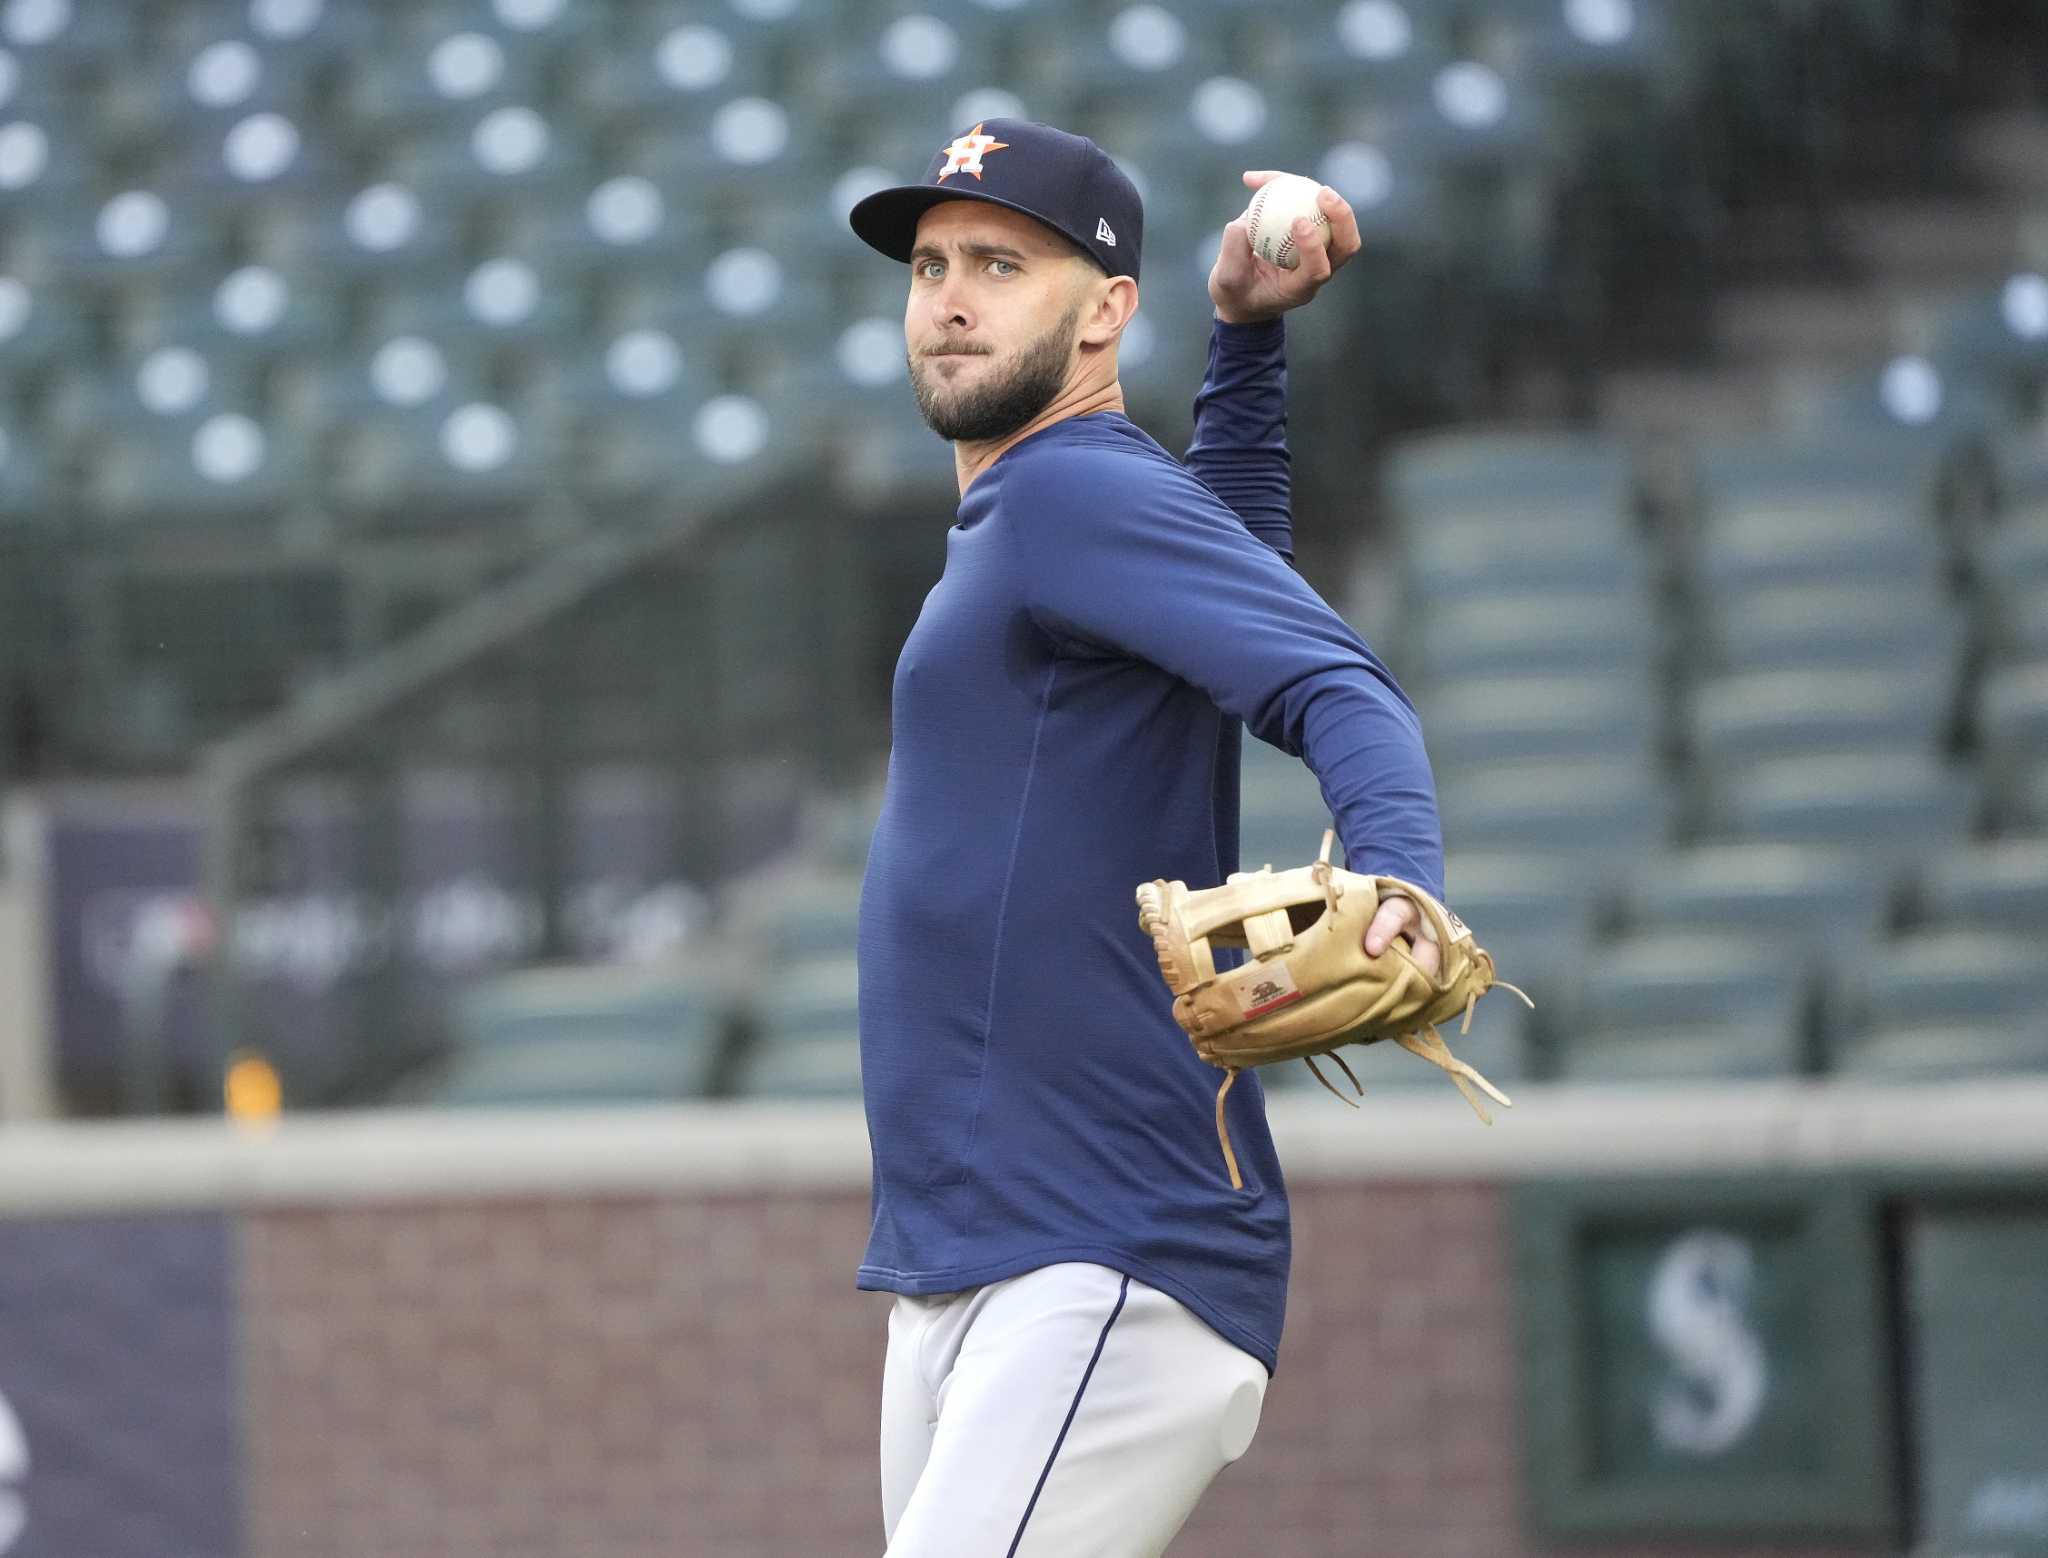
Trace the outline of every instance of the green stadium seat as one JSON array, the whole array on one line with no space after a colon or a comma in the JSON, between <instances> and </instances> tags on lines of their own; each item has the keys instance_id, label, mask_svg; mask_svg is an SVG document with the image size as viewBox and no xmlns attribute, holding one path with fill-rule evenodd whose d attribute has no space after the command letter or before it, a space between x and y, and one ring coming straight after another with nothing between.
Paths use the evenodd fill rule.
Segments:
<instances>
[{"instance_id":1,"label":"green stadium seat","mask_svg":"<svg viewBox=\"0 0 2048 1558\"><path fill-rule=\"evenodd\" d=\"M655 1105L704 1095L703 1058L678 1044L656 1040L572 1037L524 1044L517 1047L462 1052L453 1057L427 1090L423 1102L446 1108L565 1107Z\"/></svg>"},{"instance_id":2,"label":"green stadium seat","mask_svg":"<svg viewBox=\"0 0 2048 1558\"><path fill-rule=\"evenodd\" d=\"M1774 759L1702 779L1702 836L1710 840L1772 842L1861 848L1874 859L1899 860L1928 856L1964 839L1978 813L1980 786L1974 773L1946 764L1930 752L1917 750Z\"/></svg>"},{"instance_id":3,"label":"green stadium seat","mask_svg":"<svg viewBox=\"0 0 2048 1558\"><path fill-rule=\"evenodd\" d=\"M1427 533L1441 520L1466 515L1511 515L1537 511L1545 515L1583 516L1590 525L1601 516L1619 516L1632 510L1634 483L1627 452L1618 442L1580 434L1461 430L1409 438L1387 460L1383 481L1389 507L1401 525Z\"/></svg>"},{"instance_id":4,"label":"green stadium seat","mask_svg":"<svg viewBox=\"0 0 2048 1558\"><path fill-rule=\"evenodd\" d=\"M1991 590L1991 649L1997 659L2008 662L2048 659L2048 574L2023 582L2015 581L2004 588Z\"/></svg>"},{"instance_id":5,"label":"green stadium seat","mask_svg":"<svg viewBox=\"0 0 2048 1558\"><path fill-rule=\"evenodd\" d=\"M131 286L194 283L232 268L223 229L206 221L203 213L173 205L152 189L130 188L101 201L66 203L38 213L36 224L27 235L26 273L59 276L87 306Z\"/></svg>"},{"instance_id":6,"label":"green stadium seat","mask_svg":"<svg viewBox=\"0 0 2048 1558\"><path fill-rule=\"evenodd\" d=\"M1586 885L1608 879L1637 855L1665 840L1670 825L1670 804L1653 769L1642 763L1585 760L1506 763L1470 768L1438 778L1446 848L1454 859L1463 850L1544 853L1557 861L1560 869Z\"/></svg>"},{"instance_id":7,"label":"green stadium seat","mask_svg":"<svg viewBox=\"0 0 2048 1558\"><path fill-rule=\"evenodd\" d=\"M853 957L808 959L753 995L749 1009L755 1040L742 1067L742 1091L748 1094L830 1094L858 1091L858 971Z\"/></svg>"},{"instance_id":8,"label":"green stadium seat","mask_svg":"<svg viewBox=\"0 0 2048 1558\"><path fill-rule=\"evenodd\" d=\"M1966 928L1917 930L1873 947L1846 990L1843 1044L1853 1044L1857 1033L1881 1027L1903 1030L1918 1026L2011 1024L2016 1027L2038 1024L2048 1009L2048 966L2041 961L2039 937L2014 930L2003 934L1975 926Z\"/></svg>"},{"instance_id":9,"label":"green stadium seat","mask_svg":"<svg viewBox=\"0 0 2048 1558\"><path fill-rule=\"evenodd\" d=\"M655 122L702 124L721 103L736 97L773 97L779 72L777 51L752 38L730 13L706 13L703 8L666 5L636 11L619 18L623 31L613 47L583 51L567 62L561 100L580 122L610 128Z\"/></svg>"},{"instance_id":10,"label":"green stadium seat","mask_svg":"<svg viewBox=\"0 0 2048 1558\"><path fill-rule=\"evenodd\" d=\"M346 321L343 295L317 274L254 265L238 267L213 283L173 294L127 320L122 339L128 352L137 352L186 343L210 358L239 358L261 362L328 351L341 343Z\"/></svg>"},{"instance_id":11,"label":"green stadium seat","mask_svg":"<svg viewBox=\"0 0 2048 1558\"><path fill-rule=\"evenodd\" d=\"M467 126L482 109L537 102L543 97L541 61L504 29L477 30L458 26L432 27L408 24L409 36L352 64L336 88L333 125L347 137L367 142L424 127Z\"/></svg>"},{"instance_id":12,"label":"green stadium seat","mask_svg":"<svg viewBox=\"0 0 2048 1558\"><path fill-rule=\"evenodd\" d=\"M298 232L292 257L312 273L328 273L346 281L385 273L402 276L452 265L458 246L457 214L446 205L424 199L419 192L393 181L373 181L345 194L333 194L308 201L306 219Z\"/></svg>"},{"instance_id":13,"label":"green stadium seat","mask_svg":"<svg viewBox=\"0 0 2048 1558\"><path fill-rule=\"evenodd\" d=\"M1400 656L1402 673L1435 681L1494 675L1628 674L1648 683L1660 659L1659 635L1646 602L1630 592L1495 594L1430 602L1415 612L1386 652Z\"/></svg>"},{"instance_id":14,"label":"green stadium seat","mask_svg":"<svg viewBox=\"0 0 2048 1558\"><path fill-rule=\"evenodd\" d=\"M1783 844L1718 844L1649 855L1633 866L1618 899L1621 923L1633 933L1680 931L1770 938L1785 954L1826 949L1838 955L1857 951L1880 934L1888 914L1887 877L1877 864L1856 848L1817 848Z\"/></svg>"},{"instance_id":15,"label":"green stadium seat","mask_svg":"<svg viewBox=\"0 0 2048 1558\"><path fill-rule=\"evenodd\" d=\"M46 523L57 516L52 512L55 502L54 485L44 467L43 457L35 443L24 435L19 419L0 414L0 525L12 529L25 525Z\"/></svg>"},{"instance_id":16,"label":"green stadium seat","mask_svg":"<svg viewBox=\"0 0 2048 1558\"><path fill-rule=\"evenodd\" d=\"M1808 968L1784 957L1780 944L1755 936L1726 936L1694 931L1662 931L1604 941L1600 956L1587 961L1576 998L1560 1027L1560 1073L1571 1080L1630 1079L1665 1076L1769 1076L1797 1074L1806 1069L1806 1031L1812 992Z\"/></svg>"},{"instance_id":17,"label":"green stadium seat","mask_svg":"<svg viewBox=\"0 0 2048 1558\"><path fill-rule=\"evenodd\" d=\"M1829 1072L1842 1078L1919 1085L1979 1077L2048 1070L2048 1025L2033 1013L1979 1024L1938 1021L1877 1027L1835 1047L1829 1057Z\"/></svg>"},{"instance_id":18,"label":"green stadium seat","mask_svg":"<svg viewBox=\"0 0 2048 1558\"><path fill-rule=\"evenodd\" d=\"M2048 928L2048 836L2004 836L1974 842L1937 856L1910 879L1909 903L1916 922L1948 928L1970 927L2012 933L2038 933Z\"/></svg>"},{"instance_id":19,"label":"green stadium seat","mask_svg":"<svg viewBox=\"0 0 2048 1558\"><path fill-rule=\"evenodd\" d=\"M1803 1074L1807 1068L1806 1042L1799 1030L1771 1018L1727 1023L1704 1022L1635 1027L1622 1034L1602 1032L1571 1036L1560 1050L1555 1073L1561 1080L1589 1084L1656 1084L1761 1080Z\"/></svg>"},{"instance_id":20,"label":"green stadium seat","mask_svg":"<svg viewBox=\"0 0 2048 1558\"><path fill-rule=\"evenodd\" d=\"M1729 673L1889 667L1933 677L1949 688L1958 686L1967 645L1964 616L1929 579L1881 589L1865 585L1802 585L1741 591L1714 598L1699 622L1698 640L1712 666Z\"/></svg>"},{"instance_id":21,"label":"green stadium seat","mask_svg":"<svg viewBox=\"0 0 2048 1558\"><path fill-rule=\"evenodd\" d=\"M1980 732L1988 754L1995 759L2014 756L2037 756L2048 751L2048 660L2032 660L2003 665L1988 673L1981 688L1979 719Z\"/></svg>"},{"instance_id":22,"label":"green stadium seat","mask_svg":"<svg viewBox=\"0 0 2048 1558\"><path fill-rule=\"evenodd\" d=\"M478 210L492 201L544 192L566 197L589 188L594 182L579 127L557 115L545 115L527 103L474 108L444 124L392 135L380 160L382 177L413 189L424 203Z\"/></svg>"},{"instance_id":23,"label":"green stadium seat","mask_svg":"<svg viewBox=\"0 0 2048 1558\"><path fill-rule=\"evenodd\" d=\"M582 296L569 278L508 254L487 255L467 270L443 270L381 278L362 287L355 306L361 337L379 341L414 334L450 343L459 350L489 352L508 347L550 348L573 339L582 321Z\"/></svg>"},{"instance_id":24,"label":"green stadium seat","mask_svg":"<svg viewBox=\"0 0 2048 1558\"><path fill-rule=\"evenodd\" d=\"M1621 673L1547 676L1505 674L1433 683L1424 702L1424 733L1433 766L1440 777L1470 765L1529 759L1606 759L1644 763L1655 748L1657 711L1639 676L1625 670Z\"/></svg>"},{"instance_id":25,"label":"green stadium seat","mask_svg":"<svg viewBox=\"0 0 2048 1558\"><path fill-rule=\"evenodd\" d=\"M1482 944L1494 958L1498 975L1523 989L1538 1004L1533 1020L1536 1029L1547 1027L1553 1003L1564 998L1566 971L1580 965L1592 940L1595 897L1582 873L1544 853L1509 853L1457 848L1447 853L1447 903L1478 932Z\"/></svg>"},{"instance_id":26,"label":"green stadium seat","mask_svg":"<svg viewBox=\"0 0 2048 1558\"><path fill-rule=\"evenodd\" d=\"M722 976L701 968L666 966L624 967L609 965L551 965L493 974L463 990L453 1005L453 1029L460 1048L477 1053L523 1050L570 1043L640 1045L664 1049L697 1079L690 1091L702 1091L724 1034L732 995Z\"/></svg>"},{"instance_id":27,"label":"green stadium seat","mask_svg":"<svg viewBox=\"0 0 2048 1558\"><path fill-rule=\"evenodd\" d=\"M861 1095L860 1052L857 1038L844 1036L824 1040L800 1042L782 1039L767 1040L749 1054L742 1070L741 1092L747 1096L767 1098L822 1099L855 1099Z\"/></svg>"},{"instance_id":28,"label":"green stadium seat","mask_svg":"<svg viewBox=\"0 0 2048 1558\"><path fill-rule=\"evenodd\" d=\"M1653 576L1653 562L1611 511L1576 513L1499 514L1483 517L1444 518L1426 528L1408 532L1402 564L1418 600L1441 600L1550 591L1571 596L1604 593L1640 598Z\"/></svg>"},{"instance_id":29,"label":"green stadium seat","mask_svg":"<svg viewBox=\"0 0 2048 1558\"><path fill-rule=\"evenodd\" d=\"M62 284L30 284L12 276L0 276L0 386L23 393L51 369L74 362L89 347L90 333L84 308Z\"/></svg>"},{"instance_id":30,"label":"green stadium seat","mask_svg":"<svg viewBox=\"0 0 2048 1558\"><path fill-rule=\"evenodd\" d=\"M800 882L777 884L735 907L736 933L764 959L777 966L814 958L843 958L853 952L857 933L861 883L858 877L807 877Z\"/></svg>"},{"instance_id":31,"label":"green stadium seat","mask_svg":"<svg viewBox=\"0 0 2048 1558\"><path fill-rule=\"evenodd\" d=\"M2048 583L2048 502L2030 502L2003 515L1998 523L1977 539L1972 571L1985 587L2006 590L2035 583Z\"/></svg>"},{"instance_id":32,"label":"green stadium seat","mask_svg":"<svg viewBox=\"0 0 2048 1558\"><path fill-rule=\"evenodd\" d=\"M98 171L86 130L69 104L55 103L24 107L0 106L0 231L25 226L55 203L77 202L87 197L97 181Z\"/></svg>"},{"instance_id":33,"label":"green stadium seat","mask_svg":"<svg viewBox=\"0 0 2048 1558\"><path fill-rule=\"evenodd\" d=\"M1715 519L1699 538L1693 565L1693 586L1700 595L1716 597L1738 591L1824 585L1852 586L1875 592L1896 588L1922 594L1938 585L1943 565L1942 549L1931 527L1894 515L1834 506L1794 507L1788 503L1749 508Z\"/></svg>"},{"instance_id":34,"label":"green stadium seat","mask_svg":"<svg viewBox=\"0 0 2048 1558\"><path fill-rule=\"evenodd\" d=\"M1854 751L1939 750L1950 722L1953 684L1945 666L1922 670L1833 668L1735 673L1706 679L1694 689L1684 715L1687 748L1696 760L1717 768L1780 756Z\"/></svg>"}]
</instances>

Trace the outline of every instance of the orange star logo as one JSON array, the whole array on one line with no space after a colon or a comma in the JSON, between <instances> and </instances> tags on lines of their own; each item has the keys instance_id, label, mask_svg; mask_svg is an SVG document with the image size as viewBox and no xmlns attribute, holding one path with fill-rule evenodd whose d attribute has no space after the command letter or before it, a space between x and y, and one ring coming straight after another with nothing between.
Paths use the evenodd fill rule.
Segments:
<instances>
[{"instance_id":1,"label":"orange star logo","mask_svg":"<svg viewBox=\"0 0 2048 1558\"><path fill-rule=\"evenodd\" d=\"M977 124L971 132L954 140L945 150L948 160L937 177L937 182L943 183L945 179L958 172L971 173L979 182L983 175L982 158L988 153L1006 148L1009 143L1003 143L984 133L983 124Z\"/></svg>"}]
</instances>

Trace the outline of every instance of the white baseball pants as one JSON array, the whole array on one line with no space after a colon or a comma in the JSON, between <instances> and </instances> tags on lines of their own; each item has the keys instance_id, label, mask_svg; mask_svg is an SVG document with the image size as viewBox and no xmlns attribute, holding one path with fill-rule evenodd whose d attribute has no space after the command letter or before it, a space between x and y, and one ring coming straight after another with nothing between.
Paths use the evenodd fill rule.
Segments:
<instances>
[{"instance_id":1,"label":"white baseball pants","mask_svg":"<svg viewBox=\"0 0 2048 1558\"><path fill-rule=\"evenodd\" d=\"M1175 1300L1135 1279L1098 1265L1066 1262L957 1294L896 1299L890 1315L882 1401L880 1447L887 1558L1155 1558L1164 1551L1216 1474L1246 1451L1257 1427L1268 1379L1264 1364L1227 1341Z\"/></svg>"}]
</instances>

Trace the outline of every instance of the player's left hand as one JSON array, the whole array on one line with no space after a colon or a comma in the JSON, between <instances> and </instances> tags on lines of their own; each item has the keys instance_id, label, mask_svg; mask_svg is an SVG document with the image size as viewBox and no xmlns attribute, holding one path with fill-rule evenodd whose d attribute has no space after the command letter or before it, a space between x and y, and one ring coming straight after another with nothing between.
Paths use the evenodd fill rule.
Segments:
<instances>
[{"instance_id":1,"label":"player's left hand","mask_svg":"<svg viewBox=\"0 0 2048 1558\"><path fill-rule=\"evenodd\" d=\"M1377 957L1397 938L1408 943L1410 954L1416 964L1433 977L1441 970L1441 951L1429 922L1411 898L1391 894L1383 898L1366 931L1363 946L1368 955Z\"/></svg>"},{"instance_id":2,"label":"player's left hand","mask_svg":"<svg viewBox=\"0 0 2048 1558\"><path fill-rule=\"evenodd\" d=\"M1324 185L1318 204L1330 223L1327 239L1316 225L1302 218L1293 228L1300 256L1297 269L1286 271L1253 253L1242 216L1225 225L1219 254L1209 278L1209 291L1218 319L1242 325L1273 319L1310 301L1333 274L1359 252L1362 242L1353 208L1333 189ZM1277 175L1274 169L1244 172L1246 188L1255 190Z\"/></svg>"}]
</instances>

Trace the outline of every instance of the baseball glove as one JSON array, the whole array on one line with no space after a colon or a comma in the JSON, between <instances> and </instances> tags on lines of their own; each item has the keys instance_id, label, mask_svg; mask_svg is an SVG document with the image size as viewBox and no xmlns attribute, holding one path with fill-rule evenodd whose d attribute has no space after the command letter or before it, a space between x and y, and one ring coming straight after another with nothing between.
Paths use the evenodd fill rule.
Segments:
<instances>
[{"instance_id":1,"label":"baseball glove","mask_svg":"<svg viewBox=\"0 0 2048 1558\"><path fill-rule=\"evenodd\" d=\"M1428 893L1395 877L1359 875L1329 864L1333 833L1325 831L1320 858L1305 868L1236 873L1221 887L1192 891L1181 881L1156 880L1136 888L1140 926L1151 936L1177 1019L1202 1059L1228 1073L1217 1094L1216 1126L1233 1187L1243 1186L1225 1124L1224 1102L1240 1068L1301 1058L1330 1092L1351 1104L1325 1077L1313 1057L1330 1054L1362 1097L1356 1077L1335 1050L1389 1039L1445 1070L1484 1122L1492 1123L1479 1093L1507 1106L1511 1101L1468 1064L1454 1057L1436 1030L1460 1015L1467 1032L1475 1002L1497 983L1528 1001L1525 993L1496 979L1492 960L1461 920ZM1382 897L1403 895L1415 903L1442 955L1438 974L1425 972L1398 938L1375 958L1362 945ZM1217 974L1213 946L1246 947L1252 955L1241 967Z\"/></svg>"}]
</instances>

